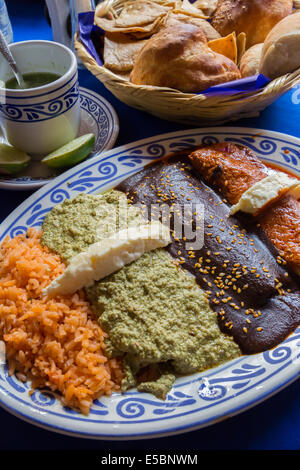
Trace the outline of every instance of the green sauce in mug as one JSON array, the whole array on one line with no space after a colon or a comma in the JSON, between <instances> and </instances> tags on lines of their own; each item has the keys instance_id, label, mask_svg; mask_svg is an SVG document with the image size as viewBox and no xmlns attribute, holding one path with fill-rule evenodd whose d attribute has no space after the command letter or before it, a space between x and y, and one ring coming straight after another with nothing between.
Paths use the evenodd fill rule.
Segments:
<instances>
[{"instance_id":1,"label":"green sauce in mug","mask_svg":"<svg viewBox=\"0 0 300 470\"><path fill-rule=\"evenodd\" d=\"M52 73L44 72L35 72L33 73L27 73L23 74L23 77L26 84L26 88L33 88L42 86L50 83L60 78L60 75ZM5 87L8 89L21 89L15 77L14 77L10 79L5 83Z\"/></svg>"}]
</instances>

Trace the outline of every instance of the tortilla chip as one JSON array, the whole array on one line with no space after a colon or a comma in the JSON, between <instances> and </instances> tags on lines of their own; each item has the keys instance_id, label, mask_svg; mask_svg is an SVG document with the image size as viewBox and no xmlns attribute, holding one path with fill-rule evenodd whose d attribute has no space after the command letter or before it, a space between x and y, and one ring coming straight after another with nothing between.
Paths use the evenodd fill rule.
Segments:
<instances>
[{"instance_id":1,"label":"tortilla chip","mask_svg":"<svg viewBox=\"0 0 300 470\"><path fill-rule=\"evenodd\" d=\"M239 34L236 39L237 43L237 64L239 65L244 54L246 50L246 34L243 32Z\"/></svg>"},{"instance_id":2,"label":"tortilla chip","mask_svg":"<svg viewBox=\"0 0 300 470\"><path fill-rule=\"evenodd\" d=\"M160 4L152 1L142 0L139 0L131 2L127 2L118 17L115 21L115 27L123 28L125 27L140 26L147 25L154 22L158 17L167 13L170 8Z\"/></svg>"},{"instance_id":3,"label":"tortilla chip","mask_svg":"<svg viewBox=\"0 0 300 470\"><path fill-rule=\"evenodd\" d=\"M237 54L238 56L237 48L236 33L232 33L228 35L228 36L213 40L208 42L208 46L215 52L223 55L227 57L233 61L235 63L237 63Z\"/></svg>"},{"instance_id":4,"label":"tortilla chip","mask_svg":"<svg viewBox=\"0 0 300 470\"><path fill-rule=\"evenodd\" d=\"M208 17L204 14L202 10L191 4L189 0L183 0L181 4L173 9L174 14L175 13L183 13L190 16L198 18L207 19Z\"/></svg>"},{"instance_id":5,"label":"tortilla chip","mask_svg":"<svg viewBox=\"0 0 300 470\"><path fill-rule=\"evenodd\" d=\"M165 6L170 6L168 7L176 8L180 6L182 2L182 0L152 0L154 1Z\"/></svg>"},{"instance_id":6,"label":"tortilla chip","mask_svg":"<svg viewBox=\"0 0 300 470\"><path fill-rule=\"evenodd\" d=\"M141 35L148 36L157 30L157 27L161 20L168 12L173 7L163 5L154 1L144 0L138 0L133 2L131 1L126 3L118 17L109 19L101 16L102 14L101 3L96 7L94 20L96 25L105 31L111 33L125 33L132 34L137 33Z\"/></svg>"},{"instance_id":7,"label":"tortilla chip","mask_svg":"<svg viewBox=\"0 0 300 470\"><path fill-rule=\"evenodd\" d=\"M104 66L109 69L116 72L123 73L130 72L133 67L135 58L147 41L148 40L138 40L127 35L123 34L106 34L104 40L104 51L103 55L104 61Z\"/></svg>"},{"instance_id":8,"label":"tortilla chip","mask_svg":"<svg viewBox=\"0 0 300 470\"><path fill-rule=\"evenodd\" d=\"M197 1L193 3L193 5L203 11L203 13L209 17L211 17L217 8L218 0L195 0Z\"/></svg>"},{"instance_id":9,"label":"tortilla chip","mask_svg":"<svg viewBox=\"0 0 300 470\"><path fill-rule=\"evenodd\" d=\"M95 22L97 26L98 26L106 32L111 33L118 33L131 34L143 36L148 37L158 30L158 27L162 20L165 15L165 13L157 18L154 22L147 25L137 26L117 27L115 24L115 19L111 20L104 18L95 17Z\"/></svg>"},{"instance_id":10,"label":"tortilla chip","mask_svg":"<svg viewBox=\"0 0 300 470\"><path fill-rule=\"evenodd\" d=\"M163 24L165 16L167 15L163 15L162 17L157 18L157 19L152 25L152 26L151 30L144 29L143 31L135 31L131 32L131 35L136 38L139 39L149 38L154 34L158 32L161 28L162 23Z\"/></svg>"}]
</instances>

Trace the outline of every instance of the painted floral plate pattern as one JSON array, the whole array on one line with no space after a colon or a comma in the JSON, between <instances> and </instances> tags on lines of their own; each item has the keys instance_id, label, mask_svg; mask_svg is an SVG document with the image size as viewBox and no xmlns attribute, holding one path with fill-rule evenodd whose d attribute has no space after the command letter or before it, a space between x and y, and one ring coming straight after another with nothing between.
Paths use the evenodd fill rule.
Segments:
<instances>
[{"instance_id":1,"label":"painted floral plate pattern","mask_svg":"<svg viewBox=\"0 0 300 470\"><path fill-rule=\"evenodd\" d=\"M0 403L6 409L21 418L53 431L95 439L137 439L164 436L199 429L241 412L263 401L297 379L300 372L300 327L277 347L264 353L242 357L207 371L178 379L164 402L151 395L131 390L123 394L117 394L96 400L88 417L84 416L61 405L55 394L47 390L37 390L29 396L30 384L20 383L15 376L9 377L6 363L0 364ZM29 227L40 227L46 214L57 204L82 192L91 194L101 192L113 187L126 177L140 170L145 165L168 154L196 145L226 141L247 145L264 161L279 166L300 177L300 139L279 133L255 129L227 127L186 130L150 138L111 150L84 162L59 176L36 192L9 216L0 226L0 244L6 235L12 237L26 232Z\"/></svg>"}]
</instances>

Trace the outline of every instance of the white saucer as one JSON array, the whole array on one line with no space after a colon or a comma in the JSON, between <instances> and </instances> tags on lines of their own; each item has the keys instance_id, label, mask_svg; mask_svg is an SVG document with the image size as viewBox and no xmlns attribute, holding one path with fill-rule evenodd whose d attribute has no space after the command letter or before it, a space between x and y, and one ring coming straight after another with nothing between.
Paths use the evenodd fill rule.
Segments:
<instances>
[{"instance_id":1,"label":"white saucer","mask_svg":"<svg viewBox=\"0 0 300 470\"><path fill-rule=\"evenodd\" d=\"M95 144L93 152L89 158L113 147L119 132L119 122L118 117L114 109L108 101L96 93L86 88L80 87L81 124L79 134L94 133L95 137ZM5 176L1 175L0 180L0 189L19 190L34 190L46 184L60 173L55 173L37 161L32 161L28 168L16 176ZM2 136L1 142L6 142Z\"/></svg>"}]
</instances>

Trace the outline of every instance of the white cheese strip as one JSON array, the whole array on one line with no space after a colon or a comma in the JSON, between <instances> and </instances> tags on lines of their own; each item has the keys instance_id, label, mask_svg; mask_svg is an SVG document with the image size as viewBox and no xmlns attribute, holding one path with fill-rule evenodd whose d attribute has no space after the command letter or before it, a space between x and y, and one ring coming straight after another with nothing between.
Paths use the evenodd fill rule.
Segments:
<instances>
[{"instance_id":1,"label":"white cheese strip","mask_svg":"<svg viewBox=\"0 0 300 470\"><path fill-rule=\"evenodd\" d=\"M293 178L282 172L274 171L270 171L269 175L249 188L241 197L237 204L233 205L231 208L230 214L232 215L240 211L254 215L257 215L266 205L282 196L282 195L292 191L297 192L296 188L298 187L298 195L300 192L299 180L297 178Z\"/></svg>"},{"instance_id":2,"label":"white cheese strip","mask_svg":"<svg viewBox=\"0 0 300 470\"><path fill-rule=\"evenodd\" d=\"M46 295L53 296L58 295L71 294L82 288L91 286L94 282L103 278L119 270L124 266L131 263L141 257L144 253L158 248L167 246L171 241L169 228L159 222L153 222L146 225L130 228L117 232L111 237L90 245L87 251L80 253L72 258L64 273L52 282L43 292Z\"/></svg>"}]
</instances>

